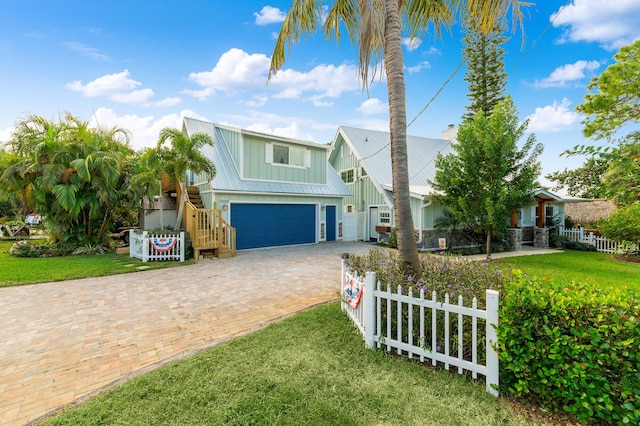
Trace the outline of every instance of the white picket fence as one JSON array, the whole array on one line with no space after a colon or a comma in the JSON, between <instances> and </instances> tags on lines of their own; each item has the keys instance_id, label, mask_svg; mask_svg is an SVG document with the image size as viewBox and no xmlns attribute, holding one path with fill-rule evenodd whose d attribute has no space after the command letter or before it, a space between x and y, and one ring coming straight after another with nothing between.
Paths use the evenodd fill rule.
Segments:
<instances>
[{"instance_id":1,"label":"white picket fence","mask_svg":"<svg viewBox=\"0 0 640 426\"><path fill-rule=\"evenodd\" d=\"M619 250L620 243L596 235L592 232L585 233L583 228L576 229L560 229L560 234L568 238L572 241L588 244L595 246L598 252L611 253L615 253Z\"/></svg>"},{"instance_id":2,"label":"white picket fence","mask_svg":"<svg viewBox=\"0 0 640 426\"><path fill-rule=\"evenodd\" d=\"M184 243L185 241L184 232L180 232L179 236L172 234L150 234L146 231L139 233L132 229L129 231L130 251L130 257L141 259L142 262L171 260L184 262L185 258L185 250Z\"/></svg>"},{"instance_id":3,"label":"white picket fence","mask_svg":"<svg viewBox=\"0 0 640 426\"><path fill-rule=\"evenodd\" d=\"M497 353L494 349L497 339L496 329L498 322L499 293L493 290L486 290L486 310L477 309L477 299L473 299L471 308L463 306L462 296L458 297L457 304L451 304L446 294L444 302L438 302L435 290L430 298L426 298L423 290L416 298L412 293L404 294L400 285L394 294L389 287L382 291L380 283L376 283L376 273L368 272L364 278L354 274L346 267L343 259L341 288L342 298L342 310L346 313L363 335L366 346L370 348L386 346L388 353L395 349L398 355L407 356L410 360L417 356L421 362L430 359L434 367L440 361L448 371L450 365L457 367L459 375L470 370L474 379L480 374L486 377L486 391L498 397L499 371L499 362ZM478 362L478 339L483 337L478 334L478 320L484 321L485 355L485 365ZM464 343L465 317L471 317L471 357L465 357L463 347L469 347L469 342ZM457 348L450 347L450 342L455 335L450 329L457 323ZM393 305L395 305L396 331L394 337L392 327ZM444 330L438 330L438 318L444 316ZM383 302L386 307L386 324L383 324ZM405 313L408 318L405 324L407 329L403 331L403 317ZM417 318L413 315L417 308L418 313ZM415 342L414 333L419 336ZM438 340L439 333L443 336Z\"/></svg>"}]
</instances>

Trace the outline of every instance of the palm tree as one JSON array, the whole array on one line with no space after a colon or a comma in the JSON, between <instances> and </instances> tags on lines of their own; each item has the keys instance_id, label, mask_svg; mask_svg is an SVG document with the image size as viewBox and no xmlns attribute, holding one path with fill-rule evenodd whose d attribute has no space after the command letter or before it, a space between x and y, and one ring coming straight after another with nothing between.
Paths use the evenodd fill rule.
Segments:
<instances>
[{"instance_id":1,"label":"palm tree","mask_svg":"<svg viewBox=\"0 0 640 426\"><path fill-rule=\"evenodd\" d=\"M157 147L148 153L150 163L158 172L167 174L172 185L177 185L185 181L187 169L197 174L204 173L208 175L210 179L216 175L216 168L214 163L202 153L202 148L206 145L213 146L213 140L210 135L203 133L197 133L189 137L179 130L174 128L163 128L160 133ZM181 224L183 204L186 191L182 191L182 196L179 202L179 209L175 229L179 229ZM166 142L170 142L170 148L165 147Z\"/></svg>"},{"instance_id":2,"label":"palm tree","mask_svg":"<svg viewBox=\"0 0 640 426\"><path fill-rule=\"evenodd\" d=\"M293 0L278 37L271 60L269 80L284 66L286 46L293 42L298 42L303 34L315 32L320 23L326 37L340 40L343 26L351 41L359 47L359 74L364 87L368 86L370 73L383 66L387 80L389 107L393 194L399 252L405 264L417 271L421 270L411 215L406 139L406 111L403 55L402 50L402 28L404 23L410 38L423 37L431 24L437 36L441 35L442 28L450 26L458 15L464 19L472 17L478 20L481 30L489 32L495 22L505 16L510 8L514 21L522 22L521 8L530 4L524 1L514 0L333 0L325 16L323 8L325 2L321 0ZM373 61L374 69L369 66Z\"/></svg>"},{"instance_id":3,"label":"palm tree","mask_svg":"<svg viewBox=\"0 0 640 426\"><path fill-rule=\"evenodd\" d=\"M122 129L89 128L87 122L68 114L58 123L33 115L18 123L10 144L33 188L33 199L46 218L49 231L54 241L64 241L74 245L97 244L108 244L108 234L118 210L124 205L132 205L132 190L128 187L125 167L133 153L128 144L128 133Z\"/></svg>"}]
</instances>

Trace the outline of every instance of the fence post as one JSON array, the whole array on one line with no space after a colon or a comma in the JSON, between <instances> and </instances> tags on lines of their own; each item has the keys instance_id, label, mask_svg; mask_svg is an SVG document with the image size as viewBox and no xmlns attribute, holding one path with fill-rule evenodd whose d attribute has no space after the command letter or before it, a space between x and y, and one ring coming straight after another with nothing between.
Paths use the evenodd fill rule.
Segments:
<instances>
[{"instance_id":1,"label":"fence post","mask_svg":"<svg viewBox=\"0 0 640 426\"><path fill-rule=\"evenodd\" d=\"M179 239L180 238L179 242L180 246L180 262L184 262L185 260L185 240L184 231L182 231L181 230Z\"/></svg>"},{"instance_id":2,"label":"fence post","mask_svg":"<svg viewBox=\"0 0 640 426\"><path fill-rule=\"evenodd\" d=\"M130 258L133 257L133 253L135 253L135 248L134 231L133 229L129 229L129 254Z\"/></svg>"},{"instance_id":3,"label":"fence post","mask_svg":"<svg viewBox=\"0 0 640 426\"><path fill-rule=\"evenodd\" d=\"M486 325L486 367L487 371L486 380L486 388L487 392L497 397L499 394L497 387L499 384L499 362L498 355L493 346L498 343L496 329L499 319L498 313L499 305L499 295L497 291L493 290L486 290L486 310L487 314Z\"/></svg>"},{"instance_id":4,"label":"fence post","mask_svg":"<svg viewBox=\"0 0 640 426\"><path fill-rule=\"evenodd\" d=\"M578 228L579 232L579 238L578 242L583 243L584 241L584 228L580 227Z\"/></svg>"},{"instance_id":5,"label":"fence post","mask_svg":"<svg viewBox=\"0 0 640 426\"><path fill-rule=\"evenodd\" d=\"M365 344L367 348L374 349L375 322L376 318L375 317L376 313L375 298L376 273L370 271L366 273L364 285L364 302L363 306L364 312Z\"/></svg>"},{"instance_id":6,"label":"fence post","mask_svg":"<svg viewBox=\"0 0 640 426\"><path fill-rule=\"evenodd\" d=\"M341 299L341 311L345 312L346 308L344 297L344 293L345 267L345 259L343 254L343 257L341 261L341 272L340 283L340 287L339 291Z\"/></svg>"},{"instance_id":7,"label":"fence post","mask_svg":"<svg viewBox=\"0 0 640 426\"><path fill-rule=\"evenodd\" d=\"M149 253L149 249L150 243L149 245L148 235L147 231L143 231L142 238L143 236L142 247L142 261L144 262L148 262Z\"/></svg>"}]
</instances>

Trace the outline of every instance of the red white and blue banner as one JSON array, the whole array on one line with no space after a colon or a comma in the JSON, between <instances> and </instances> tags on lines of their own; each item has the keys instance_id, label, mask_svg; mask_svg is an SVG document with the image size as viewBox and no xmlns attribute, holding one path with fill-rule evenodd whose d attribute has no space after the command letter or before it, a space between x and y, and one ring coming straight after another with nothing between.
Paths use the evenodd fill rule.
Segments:
<instances>
[{"instance_id":1,"label":"red white and blue banner","mask_svg":"<svg viewBox=\"0 0 640 426\"><path fill-rule=\"evenodd\" d=\"M179 239L179 237L172 236L174 237L150 237L148 238L153 248L158 252L167 252L171 250L177 243Z\"/></svg>"},{"instance_id":2,"label":"red white and blue banner","mask_svg":"<svg viewBox=\"0 0 640 426\"><path fill-rule=\"evenodd\" d=\"M356 309L359 305L361 300L364 289L364 283L356 277L351 276L346 270L343 279L343 295L344 299L348 302L352 309Z\"/></svg>"}]
</instances>

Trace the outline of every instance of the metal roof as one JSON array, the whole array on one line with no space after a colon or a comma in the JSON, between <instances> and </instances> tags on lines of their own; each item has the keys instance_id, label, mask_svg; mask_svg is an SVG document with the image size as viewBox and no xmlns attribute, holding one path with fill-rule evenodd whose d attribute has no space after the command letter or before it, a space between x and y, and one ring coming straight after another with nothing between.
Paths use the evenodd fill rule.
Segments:
<instances>
[{"instance_id":1,"label":"metal roof","mask_svg":"<svg viewBox=\"0 0 640 426\"><path fill-rule=\"evenodd\" d=\"M368 175L377 186L388 191L392 191L392 176L390 138L389 132L378 131L341 126L338 130L353 152L360 161ZM411 195L420 198L432 192L431 188L428 184L428 180L432 180L435 176L435 160L439 152L445 155L452 151L451 141L444 139L438 139L407 135L408 170Z\"/></svg>"},{"instance_id":2,"label":"metal roof","mask_svg":"<svg viewBox=\"0 0 640 426\"><path fill-rule=\"evenodd\" d=\"M257 181L247 180L242 179L229 151L223 133L220 129L221 126L208 122L186 117L183 120L183 130L188 136L197 133L205 133L211 135L214 140L214 147L206 146L202 152L214 161L217 171L212 183L214 190L222 192L239 192L256 194L289 195L309 195L323 197L337 197L352 196L351 192L331 165L326 160L326 172L327 180L326 184L317 184ZM241 129L224 126L226 130L242 133L248 133L271 139L282 140L293 143L325 149L329 146L254 132L245 132Z\"/></svg>"}]
</instances>

